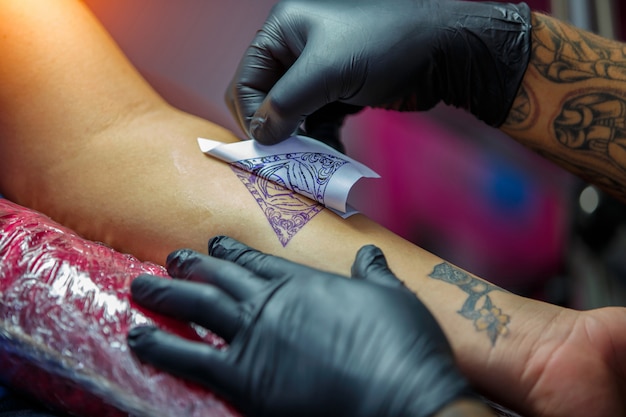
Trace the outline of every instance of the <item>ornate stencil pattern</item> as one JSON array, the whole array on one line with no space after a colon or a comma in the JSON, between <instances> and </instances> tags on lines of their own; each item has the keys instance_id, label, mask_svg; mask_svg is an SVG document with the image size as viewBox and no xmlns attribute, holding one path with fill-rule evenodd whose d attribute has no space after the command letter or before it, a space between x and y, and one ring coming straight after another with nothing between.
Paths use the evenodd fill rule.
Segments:
<instances>
[{"instance_id":1,"label":"ornate stencil pattern","mask_svg":"<svg viewBox=\"0 0 626 417\"><path fill-rule=\"evenodd\" d=\"M231 163L231 168L246 187L262 210L281 243L284 247L299 230L318 213L323 209L322 205L305 198L279 184L250 172L244 171Z\"/></svg>"},{"instance_id":2,"label":"ornate stencil pattern","mask_svg":"<svg viewBox=\"0 0 626 417\"><path fill-rule=\"evenodd\" d=\"M293 236L318 213L323 209L323 205L309 200L324 202L326 188L333 174L348 161L332 155L314 152L297 152L245 159L231 163L231 167L237 176L244 184L260 206L282 245L286 246Z\"/></svg>"},{"instance_id":3,"label":"ornate stencil pattern","mask_svg":"<svg viewBox=\"0 0 626 417\"><path fill-rule=\"evenodd\" d=\"M332 155L315 152L299 152L252 158L234 162L233 165L264 178L268 179L282 186L324 204L326 186L333 175L339 168L348 162L343 159Z\"/></svg>"}]
</instances>

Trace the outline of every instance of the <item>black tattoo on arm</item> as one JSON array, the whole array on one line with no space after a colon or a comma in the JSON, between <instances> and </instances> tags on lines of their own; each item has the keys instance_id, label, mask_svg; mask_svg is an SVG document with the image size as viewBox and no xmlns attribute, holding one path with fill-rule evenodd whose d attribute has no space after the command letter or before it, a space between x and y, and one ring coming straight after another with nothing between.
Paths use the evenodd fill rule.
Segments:
<instances>
[{"instance_id":1,"label":"black tattoo on arm","mask_svg":"<svg viewBox=\"0 0 626 417\"><path fill-rule=\"evenodd\" d=\"M562 25L557 23L553 20L539 17L534 19L533 54L532 63L544 77L556 83L569 83L596 78L611 80L626 81L626 46L574 28L565 32Z\"/></svg>"},{"instance_id":2,"label":"black tattoo on arm","mask_svg":"<svg viewBox=\"0 0 626 417\"><path fill-rule=\"evenodd\" d=\"M594 88L575 91L565 98L552 124L553 134L560 147L552 149L537 149L539 153L587 181L597 185L616 197L626 200L626 99L617 91ZM562 154L561 149L568 152Z\"/></svg>"},{"instance_id":3,"label":"black tattoo on arm","mask_svg":"<svg viewBox=\"0 0 626 417\"><path fill-rule=\"evenodd\" d=\"M619 196L626 196L626 100L616 92L595 89L589 90L577 91L565 100L558 115L553 124L556 137L559 143L566 148L575 152L569 162L569 169L589 181L601 186L613 194ZM610 171L611 175L605 173Z\"/></svg>"},{"instance_id":4,"label":"black tattoo on arm","mask_svg":"<svg viewBox=\"0 0 626 417\"><path fill-rule=\"evenodd\" d=\"M445 262L435 266L433 272L428 276L432 278L455 285L469 295L461 308L458 312L461 316L473 321L474 327L478 332L485 331L489 338L493 347L499 336L505 336L508 332L508 325L510 321L510 316L503 313L501 309L495 306L488 294L493 291L503 291L502 289L484 281L478 279L451 265ZM482 305L478 305L482 300Z\"/></svg>"},{"instance_id":5,"label":"black tattoo on arm","mask_svg":"<svg viewBox=\"0 0 626 417\"><path fill-rule=\"evenodd\" d=\"M522 83L505 122L503 126L504 127L510 130L524 130L535 124L538 114L538 108L536 104L536 99L534 93L530 87Z\"/></svg>"},{"instance_id":6,"label":"black tattoo on arm","mask_svg":"<svg viewBox=\"0 0 626 417\"><path fill-rule=\"evenodd\" d=\"M536 13L533 19L533 39L532 56L528 66L535 69L538 75L558 87L558 91L567 93L556 108L542 107L540 96L541 92L532 90L532 81L525 81L519 91L504 127L512 131L522 132L535 125L539 114L549 115L548 124L550 132L546 132L547 140L542 142L532 141L530 146L537 152L584 179L601 187L610 194L626 201L626 45L593 34Z\"/></svg>"}]
</instances>

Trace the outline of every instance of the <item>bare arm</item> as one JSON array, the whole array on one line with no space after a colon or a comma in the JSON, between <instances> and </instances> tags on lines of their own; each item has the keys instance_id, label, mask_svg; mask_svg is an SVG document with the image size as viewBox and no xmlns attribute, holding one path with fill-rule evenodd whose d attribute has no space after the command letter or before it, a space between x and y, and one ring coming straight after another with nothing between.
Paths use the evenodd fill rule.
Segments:
<instances>
[{"instance_id":1,"label":"bare arm","mask_svg":"<svg viewBox=\"0 0 626 417\"><path fill-rule=\"evenodd\" d=\"M72 0L6 0L0 3L0 55L4 57L0 72L0 192L16 202L41 211L92 240L103 241L117 249L162 264L171 250L186 247L205 252L207 239L218 234L230 235L253 247L300 262L346 274L359 247L373 242L385 252L392 270L414 290L438 319L451 343L461 368L480 389L505 404L536 415L548 409L555 415L574 415L584 409L575 403L562 400L558 393L579 391L578 400L595 401L596 392L579 383L578 375L594 387L612 386L615 368L608 366L598 347L583 337L586 329L579 313L516 296L487 283L400 238L360 214L345 220L326 210L317 210L312 202L286 194L306 215L296 228L283 221L280 225L291 239L284 245L276 234L276 219L266 214L244 182L227 165L203 155L197 148L196 137L207 137L227 142L238 140L230 132L210 122L176 110L163 101L137 73L82 3ZM569 353L574 351L579 367L570 369L569 383L550 384L551 371L563 363L571 365ZM620 311L603 312L595 322L616 327ZM601 337L602 346L624 341L610 337ZM587 366L597 370L592 376L586 370ZM615 401L606 401L607 407L615 407Z\"/></svg>"},{"instance_id":2,"label":"bare arm","mask_svg":"<svg viewBox=\"0 0 626 417\"><path fill-rule=\"evenodd\" d=\"M533 43L531 59L513 108L501 129L514 138L584 179L601 187L607 192L626 202L626 154L625 150L626 92L626 44L606 39L568 25L549 16L533 13Z\"/></svg>"}]
</instances>

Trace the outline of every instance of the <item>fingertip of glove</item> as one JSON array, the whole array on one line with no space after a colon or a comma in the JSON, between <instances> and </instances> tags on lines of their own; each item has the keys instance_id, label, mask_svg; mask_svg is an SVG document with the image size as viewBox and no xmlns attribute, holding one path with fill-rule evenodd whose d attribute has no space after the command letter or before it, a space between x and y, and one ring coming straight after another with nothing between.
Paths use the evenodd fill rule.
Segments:
<instances>
[{"instance_id":1,"label":"fingertip of glove","mask_svg":"<svg viewBox=\"0 0 626 417\"><path fill-rule=\"evenodd\" d=\"M374 245L363 245L357 252L351 269L351 273L352 277L357 278L365 278L373 265L376 265L376 261L378 256L382 255L382 251L378 247Z\"/></svg>"},{"instance_id":2,"label":"fingertip of glove","mask_svg":"<svg viewBox=\"0 0 626 417\"><path fill-rule=\"evenodd\" d=\"M166 265L168 265L172 264L176 262L182 262L195 252L191 249L183 248L174 251L169 254L166 259Z\"/></svg>"},{"instance_id":3,"label":"fingertip of glove","mask_svg":"<svg viewBox=\"0 0 626 417\"><path fill-rule=\"evenodd\" d=\"M153 275L145 274L141 274L133 279L130 285L131 293L134 295L140 292L152 283L155 278Z\"/></svg>"},{"instance_id":4,"label":"fingertip of glove","mask_svg":"<svg viewBox=\"0 0 626 417\"><path fill-rule=\"evenodd\" d=\"M227 236L222 235L211 238L208 243L208 251L209 255L218 258L232 260L233 254L235 257L242 251L249 250L250 248L237 240Z\"/></svg>"},{"instance_id":5,"label":"fingertip of glove","mask_svg":"<svg viewBox=\"0 0 626 417\"><path fill-rule=\"evenodd\" d=\"M169 254L167 258L166 264L166 268L169 274L173 277L179 277L185 274L185 270L191 260L195 259L199 253L191 249L179 249Z\"/></svg>"},{"instance_id":6,"label":"fingertip of glove","mask_svg":"<svg viewBox=\"0 0 626 417\"><path fill-rule=\"evenodd\" d=\"M356 258L357 263L364 263L371 264L386 265L386 260L385 256L380 248L372 244L368 244L361 247L357 253Z\"/></svg>"},{"instance_id":7,"label":"fingertip of glove","mask_svg":"<svg viewBox=\"0 0 626 417\"><path fill-rule=\"evenodd\" d=\"M230 239L226 236L222 235L218 235L213 237L209 239L208 244L208 254L211 256L217 256L216 251L220 249L224 241Z\"/></svg>"},{"instance_id":8,"label":"fingertip of glove","mask_svg":"<svg viewBox=\"0 0 626 417\"><path fill-rule=\"evenodd\" d=\"M266 119L261 117L255 117L250 118L249 129L249 135L256 140L264 144L268 145L273 144L268 142L263 133L263 128L265 124Z\"/></svg>"},{"instance_id":9,"label":"fingertip of glove","mask_svg":"<svg viewBox=\"0 0 626 417\"><path fill-rule=\"evenodd\" d=\"M250 120L248 133L251 138L264 145L270 146L278 143L294 135L297 131L298 127L302 122L299 120L288 120L276 115L271 118L268 116L259 116L257 112Z\"/></svg>"},{"instance_id":10,"label":"fingertip of glove","mask_svg":"<svg viewBox=\"0 0 626 417\"><path fill-rule=\"evenodd\" d=\"M166 290L171 282L171 280L161 277L150 275L139 275L130 283L130 289L132 300L138 304L144 306L150 306L158 297L161 294Z\"/></svg>"},{"instance_id":11,"label":"fingertip of glove","mask_svg":"<svg viewBox=\"0 0 626 417\"><path fill-rule=\"evenodd\" d=\"M136 340L154 331L156 328L155 326L145 325L141 325L131 328L128 332L127 338L130 340Z\"/></svg>"},{"instance_id":12,"label":"fingertip of glove","mask_svg":"<svg viewBox=\"0 0 626 417\"><path fill-rule=\"evenodd\" d=\"M149 341L153 334L158 330L155 326L145 325L140 325L142 326L137 326L130 329L127 334L127 342L130 348L134 350L141 350Z\"/></svg>"}]
</instances>

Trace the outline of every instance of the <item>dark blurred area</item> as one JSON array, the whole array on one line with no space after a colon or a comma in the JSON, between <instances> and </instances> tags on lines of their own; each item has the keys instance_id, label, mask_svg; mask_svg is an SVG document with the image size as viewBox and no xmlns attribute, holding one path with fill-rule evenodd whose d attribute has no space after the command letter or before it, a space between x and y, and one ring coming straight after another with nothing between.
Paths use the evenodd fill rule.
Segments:
<instances>
[{"instance_id":1,"label":"dark blurred area","mask_svg":"<svg viewBox=\"0 0 626 417\"><path fill-rule=\"evenodd\" d=\"M405 238L465 269L519 294L581 309L607 305L626 305L623 288L626 282L626 235L623 224L626 216L622 205L513 141L498 130L486 126L461 110L440 106L429 112L406 114L367 110L349 119L344 129L344 142L349 155L365 163L380 173L383 178L367 184L366 191L355 196L359 208L366 214ZM223 94L247 45L261 26L275 0L233 0L226 2L183 0L176 2L165 0L85 0L125 52L151 83L174 105L221 124L242 135L226 109ZM577 26L609 37L625 40L624 6L620 1L527 0L532 9L552 14Z\"/></svg>"}]
</instances>

